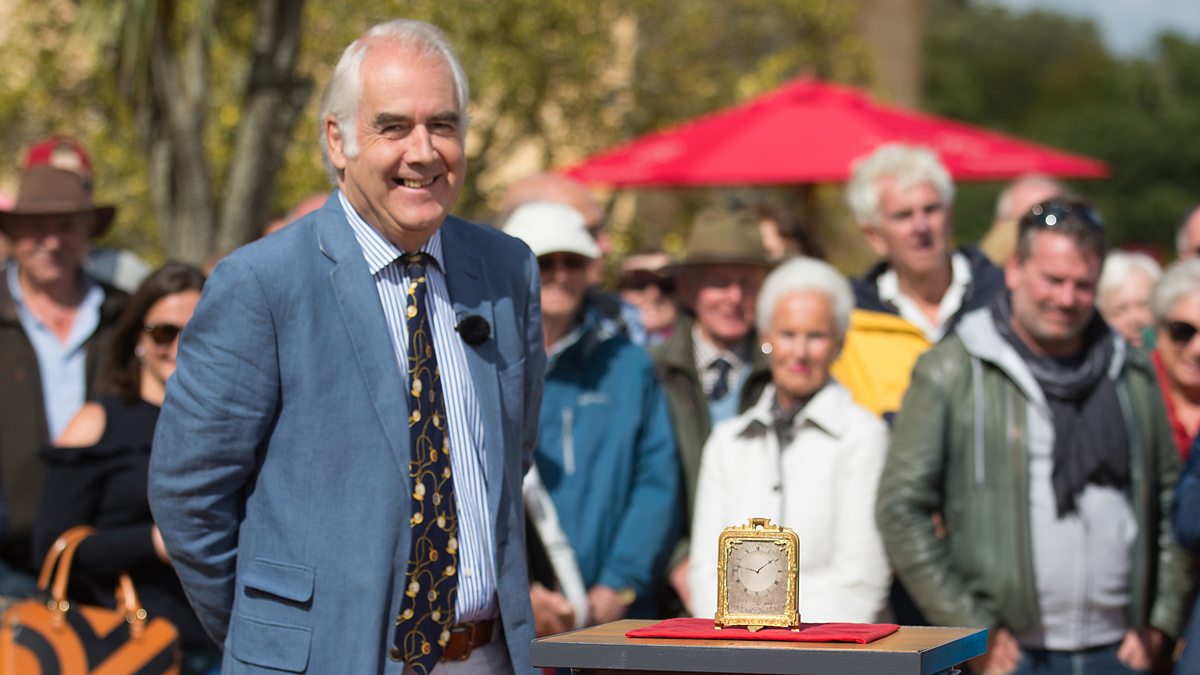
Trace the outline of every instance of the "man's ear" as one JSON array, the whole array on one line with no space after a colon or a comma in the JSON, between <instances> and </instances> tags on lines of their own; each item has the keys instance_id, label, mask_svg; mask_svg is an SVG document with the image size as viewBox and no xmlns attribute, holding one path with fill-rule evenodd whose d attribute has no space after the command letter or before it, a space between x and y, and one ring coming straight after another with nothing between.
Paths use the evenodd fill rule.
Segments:
<instances>
[{"instance_id":1,"label":"man's ear","mask_svg":"<svg viewBox=\"0 0 1200 675\"><path fill-rule=\"evenodd\" d=\"M1005 282L1007 289L1011 292L1019 282L1021 271L1021 266L1018 260L1016 252L1012 252L1006 262L1004 268Z\"/></svg>"},{"instance_id":2,"label":"man's ear","mask_svg":"<svg viewBox=\"0 0 1200 675\"><path fill-rule=\"evenodd\" d=\"M336 116L331 114L326 116L323 122L325 130L327 152L330 162L334 168L340 171L344 170L346 166L346 156L343 150L344 146L345 140L338 122Z\"/></svg>"},{"instance_id":3,"label":"man's ear","mask_svg":"<svg viewBox=\"0 0 1200 675\"><path fill-rule=\"evenodd\" d=\"M861 223L860 228L867 242L877 255L887 259L889 252L887 246L882 236L879 231L879 225L871 223Z\"/></svg>"}]
</instances>

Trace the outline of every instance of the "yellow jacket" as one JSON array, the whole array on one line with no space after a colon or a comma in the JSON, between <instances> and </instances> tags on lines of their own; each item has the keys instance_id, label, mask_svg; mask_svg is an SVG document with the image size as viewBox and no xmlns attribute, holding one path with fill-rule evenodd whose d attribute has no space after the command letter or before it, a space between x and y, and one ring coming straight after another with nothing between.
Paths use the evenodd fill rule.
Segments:
<instances>
[{"instance_id":1,"label":"yellow jacket","mask_svg":"<svg viewBox=\"0 0 1200 675\"><path fill-rule=\"evenodd\" d=\"M897 412L910 381L912 369L918 357L932 346L920 329L897 315L855 308L851 314L849 326L841 354L831 369L832 376L851 392L856 402L879 416Z\"/></svg>"}]
</instances>

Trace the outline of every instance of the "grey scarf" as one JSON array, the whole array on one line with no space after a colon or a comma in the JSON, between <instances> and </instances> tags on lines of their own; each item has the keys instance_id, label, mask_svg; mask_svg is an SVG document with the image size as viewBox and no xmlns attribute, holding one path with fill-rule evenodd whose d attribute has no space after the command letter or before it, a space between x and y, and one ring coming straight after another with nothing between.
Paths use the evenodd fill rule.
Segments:
<instances>
[{"instance_id":1,"label":"grey scarf","mask_svg":"<svg viewBox=\"0 0 1200 675\"><path fill-rule=\"evenodd\" d=\"M990 306L998 331L1016 350L1031 371L1045 395L1052 414L1055 436L1053 453L1054 463L1052 478L1059 518L1076 511L1076 499L1088 483L1125 489L1130 483L1128 437L1114 381L1106 375L1114 353L1112 332L1097 312L1085 329L1080 353L1062 358L1036 355L1015 332L1011 325L1011 309L1008 293L1000 293Z\"/></svg>"}]
</instances>

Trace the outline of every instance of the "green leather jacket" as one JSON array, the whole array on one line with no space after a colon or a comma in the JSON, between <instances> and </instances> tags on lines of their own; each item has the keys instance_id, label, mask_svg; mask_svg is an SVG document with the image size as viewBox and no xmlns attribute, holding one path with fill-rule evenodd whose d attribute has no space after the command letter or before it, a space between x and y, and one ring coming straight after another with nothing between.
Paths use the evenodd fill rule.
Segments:
<instances>
[{"instance_id":1,"label":"green leather jacket","mask_svg":"<svg viewBox=\"0 0 1200 675\"><path fill-rule=\"evenodd\" d=\"M958 332L919 358L896 424L877 499L876 520L894 568L918 605L935 625L1005 627L1018 632L1037 629L1041 626L1035 586L1029 512L1027 413L1031 399L1002 360L976 350L962 334L980 326L963 323ZM1169 506L1179 467L1153 369L1143 353L1130 348L1115 378L1130 441L1131 477L1130 499L1138 526L1128 620L1131 627L1155 626L1169 635L1178 635L1188 583L1186 561L1173 539L1169 525ZM939 537L932 516L940 512L946 532Z\"/></svg>"}]
</instances>

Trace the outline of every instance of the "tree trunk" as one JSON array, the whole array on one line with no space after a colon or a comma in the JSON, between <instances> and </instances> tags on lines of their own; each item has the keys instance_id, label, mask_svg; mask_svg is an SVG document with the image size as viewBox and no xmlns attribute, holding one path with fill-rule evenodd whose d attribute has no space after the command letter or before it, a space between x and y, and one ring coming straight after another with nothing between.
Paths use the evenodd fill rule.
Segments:
<instances>
[{"instance_id":1,"label":"tree trunk","mask_svg":"<svg viewBox=\"0 0 1200 675\"><path fill-rule=\"evenodd\" d=\"M212 251L215 218L211 174L204 143L208 87L208 30L206 26L197 27L189 33L182 55L176 54L167 42L166 29L161 22L156 24L151 40L150 67L155 104L165 115L164 139L169 145L166 180L152 181L168 191L155 200L165 205L167 219L162 224L168 257L196 264L202 263ZM201 16L212 16L214 0L207 0L208 8Z\"/></svg>"},{"instance_id":2,"label":"tree trunk","mask_svg":"<svg viewBox=\"0 0 1200 675\"><path fill-rule=\"evenodd\" d=\"M256 237L268 212L277 177L295 126L312 90L312 80L296 77L295 70L299 48L304 0L259 0L253 59L246 86L241 118L237 130L233 155L223 190L216 244L219 251L226 252Z\"/></svg>"}]
</instances>

